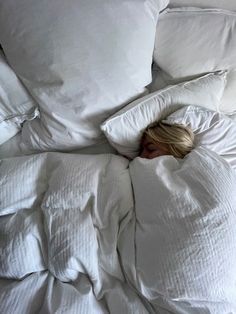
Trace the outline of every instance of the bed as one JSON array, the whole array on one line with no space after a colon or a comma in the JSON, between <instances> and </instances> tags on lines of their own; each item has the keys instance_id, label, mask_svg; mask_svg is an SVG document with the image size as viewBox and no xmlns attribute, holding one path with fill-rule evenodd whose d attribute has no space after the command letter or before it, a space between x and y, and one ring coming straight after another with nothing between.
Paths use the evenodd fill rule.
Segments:
<instances>
[{"instance_id":1,"label":"bed","mask_svg":"<svg viewBox=\"0 0 236 314\"><path fill-rule=\"evenodd\" d=\"M104 0L100 1L71 0L66 3L62 0L44 1L23 0L20 4L15 0L0 0L0 236L0 313L70 313L98 313L223 314L236 313L236 82L236 1L133 0L129 1ZM182 160L167 155L150 160L138 157L140 141L144 130L149 124L164 119L169 123L179 123L191 127L195 134L195 149Z\"/></svg>"}]
</instances>

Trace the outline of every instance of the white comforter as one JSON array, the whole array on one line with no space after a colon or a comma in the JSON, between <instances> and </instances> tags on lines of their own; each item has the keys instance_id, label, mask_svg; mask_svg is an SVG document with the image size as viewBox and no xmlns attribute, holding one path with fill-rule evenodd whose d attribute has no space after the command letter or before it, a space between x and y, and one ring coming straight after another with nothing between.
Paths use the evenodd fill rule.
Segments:
<instances>
[{"instance_id":1,"label":"white comforter","mask_svg":"<svg viewBox=\"0 0 236 314\"><path fill-rule=\"evenodd\" d=\"M182 160L178 160L171 156L164 156L151 160L136 158L130 165L130 169L134 191L135 201L135 215L122 235L119 246L126 274L132 284L142 295L146 297L155 308L159 309L160 305L174 313L203 314L213 313L218 314L236 313L236 173L226 161L215 153L199 147L193 151Z\"/></svg>"},{"instance_id":2,"label":"white comforter","mask_svg":"<svg viewBox=\"0 0 236 314\"><path fill-rule=\"evenodd\" d=\"M111 312L116 313L148 313L139 297L128 287L123 276L116 248L118 235L122 231L122 226L132 213L133 201L130 179L127 167L129 163L126 159L112 155L100 155L94 156L47 153L26 157L21 157L3 160L0 165L0 174L1 186L0 197L1 201L0 208L0 249L0 313L99 313Z\"/></svg>"},{"instance_id":3,"label":"white comforter","mask_svg":"<svg viewBox=\"0 0 236 314\"><path fill-rule=\"evenodd\" d=\"M236 198L236 176L234 170L216 154L198 148L182 162L168 156L152 160L136 159L131 163L129 174L128 161L124 158L112 155L75 155L55 153L48 153L2 160L0 166L0 313L118 313L231 313L235 313L236 288L236 216L235 212ZM131 182L134 188L135 202L135 213ZM204 267L208 267L204 276Z\"/></svg>"}]
</instances>

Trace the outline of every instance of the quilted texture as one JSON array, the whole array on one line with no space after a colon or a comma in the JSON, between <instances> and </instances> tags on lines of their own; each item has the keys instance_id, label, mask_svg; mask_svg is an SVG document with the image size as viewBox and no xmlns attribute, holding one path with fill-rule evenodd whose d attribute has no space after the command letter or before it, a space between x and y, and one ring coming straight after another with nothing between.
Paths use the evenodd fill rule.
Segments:
<instances>
[{"instance_id":1,"label":"quilted texture","mask_svg":"<svg viewBox=\"0 0 236 314\"><path fill-rule=\"evenodd\" d=\"M177 160L170 156L165 156L151 160L136 158L130 165L135 201L135 214L133 195L127 159L112 155L75 155L55 153L48 153L2 160L0 166L1 187L0 192L0 312L8 314L15 313L47 313L64 312L72 314L83 313L156 313L165 314L169 312L195 314L197 310L202 314L227 314L235 311L235 220L235 200L236 179L235 171L220 157L199 147L183 160Z\"/></svg>"},{"instance_id":2,"label":"quilted texture","mask_svg":"<svg viewBox=\"0 0 236 314\"><path fill-rule=\"evenodd\" d=\"M129 220L133 209L133 198L127 160L118 156L101 154L96 156L53 153L47 153L25 157L11 158L1 161L0 168L1 185L0 198L0 312L6 314L17 313L68 313L72 314L83 313L138 313L148 314L148 308L143 304L143 300L128 286L123 274L117 250L117 242L120 233Z\"/></svg>"},{"instance_id":3,"label":"quilted texture","mask_svg":"<svg viewBox=\"0 0 236 314\"><path fill-rule=\"evenodd\" d=\"M215 153L199 147L193 151L182 160L175 159L171 156L164 156L150 160L138 158L131 162L130 167L132 182L134 189L136 214L133 221L127 228L119 246L126 273L134 286L153 304L158 304L159 299L173 307L177 303L182 310L174 313L192 313L236 313L236 296L235 292L236 278L236 246L235 242L236 234L235 224L236 220L236 193L236 173L224 160Z\"/></svg>"}]
</instances>

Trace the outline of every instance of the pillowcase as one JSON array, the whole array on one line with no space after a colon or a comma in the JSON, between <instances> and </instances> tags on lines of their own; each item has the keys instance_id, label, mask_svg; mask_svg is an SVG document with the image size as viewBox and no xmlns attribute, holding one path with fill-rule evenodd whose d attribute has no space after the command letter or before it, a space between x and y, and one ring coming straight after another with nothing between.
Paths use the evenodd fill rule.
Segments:
<instances>
[{"instance_id":1,"label":"pillowcase","mask_svg":"<svg viewBox=\"0 0 236 314\"><path fill-rule=\"evenodd\" d=\"M222 156L232 167L236 169L236 123L230 118L224 115L214 111L208 110L202 107L188 106L178 110L169 116L167 117L166 121L170 123L176 123L186 125L190 127L194 131L195 137L195 146L201 146L211 150Z\"/></svg>"},{"instance_id":2,"label":"pillowcase","mask_svg":"<svg viewBox=\"0 0 236 314\"><path fill-rule=\"evenodd\" d=\"M163 119L175 111L186 105L197 105L205 107L209 109L216 110L216 108L219 104L224 90L226 72L219 72L217 73L209 74L200 78L188 82L173 86L170 86L162 90L150 94L131 103L105 121L101 126L102 129L109 141L111 145L115 147L119 153L128 157L133 158L138 155L140 142L143 132L148 125L156 121Z\"/></svg>"},{"instance_id":3,"label":"pillowcase","mask_svg":"<svg viewBox=\"0 0 236 314\"><path fill-rule=\"evenodd\" d=\"M69 4L62 0L42 1L22 0L19 6L18 0L0 1L0 41L11 65L39 104L41 118L25 124L22 133L22 138L25 144L39 150L69 150L91 145L98 141L101 134L99 126L101 122L128 102L142 94L151 80L151 67L158 13L168 4L168 0L133 0L129 1L105 0L101 1L71 0Z\"/></svg>"},{"instance_id":4,"label":"pillowcase","mask_svg":"<svg viewBox=\"0 0 236 314\"><path fill-rule=\"evenodd\" d=\"M230 10L236 11L236 5L234 0L221 1L217 0L171 0L170 3L169 7L183 7L187 6L205 8L217 8L221 9Z\"/></svg>"},{"instance_id":5,"label":"pillowcase","mask_svg":"<svg viewBox=\"0 0 236 314\"><path fill-rule=\"evenodd\" d=\"M5 58L2 52L0 50L0 145L2 144L18 133L22 129L22 124L25 120L29 120L34 119L38 115L38 111L35 103L16 76L14 72L7 63Z\"/></svg>"},{"instance_id":6,"label":"pillowcase","mask_svg":"<svg viewBox=\"0 0 236 314\"><path fill-rule=\"evenodd\" d=\"M166 306L174 302L179 311L171 311L171 313L235 313L236 295L235 289L236 279L236 225L236 193L236 173L219 155L199 146L183 159L177 159L172 156L163 156L151 160L140 158L134 159L130 164L130 169L135 199L135 214L133 218L136 222L128 225L119 247L122 262L129 280L142 295L153 304L158 304L161 299Z\"/></svg>"},{"instance_id":7,"label":"pillowcase","mask_svg":"<svg viewBox=\"0 0 236 314\"><path fill-rule=\"evenodd\" d=\"M208 72L219 70L228 70L227 83L222 99L219 110L225 113L231 113L236 111L236 99L235 95L236 85L236 60L235 56L236 46L236 12L226 11L218 9L180 8L168 9L162 15L158 22L157 29L154 53L154 60L162 70L167 85L174 84L199 76Z\"/></svg>"}]
</instances>

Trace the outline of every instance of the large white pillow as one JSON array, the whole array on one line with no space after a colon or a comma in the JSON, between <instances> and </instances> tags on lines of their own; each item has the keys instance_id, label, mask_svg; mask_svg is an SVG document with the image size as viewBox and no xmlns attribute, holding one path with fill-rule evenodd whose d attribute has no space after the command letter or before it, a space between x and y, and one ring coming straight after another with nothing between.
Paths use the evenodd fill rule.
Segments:
<instances>
[{"instance_id":1,"label":"large white pillow","mask_svg":"<svg viewBox=\"0 0 236 314\"><path fill-rule=\"evenodd\" d=\"M236 173L226 161L217 154L199 146L183 159L177 159L172 156L163 156L150 160L136 157L130 164L130 169L135 199L135 214L132 222L126 228L119 246L122 261L129 280L152 304L159 304L161 299L165 306L175 303L177 310L170 313L188 313L221 314L236 313L236 227Z\"/></svg>"},{"instance_id":2,"label":"large white pillow","mask_svg":"<svg viewBox=\"0 0 236 314\"><path fill-rule=\"evenodd\" d=\"M168 4L169 0L101 0L90 1L84 0L72 0L68 1L60 0L43 1L25 0L9 0L0 2L0 41L11 65L37 101L40 108L41 118L25 124L22 135L24 142L31 147L42 150L53 149L65 150L91 145L99 140L101 133L99 126L102 121L120 108L126 103L143 93L151 80L151 67L158 13Z\"/></svg>"},{"instance_id":3,"label":"large white pillow","mask_svg":"<svg viewBox=\"0 0 236 314\"><path fill-rule=\"evenodd\" d=\"M163 119L178 109L186 105L198 105L215 111L219 104L224 90L225 82L225 72L218 72L220 73L209 74L198 79L177 85L168 87L159 91L150 94L133 102L112 116L103 123L101 127L111 145L115 147L119 153L128 157L133 158L138 155L140 141L144 129L150 124L156 121Z\"/></svg>"},{"instance_id":4,"label":"large white pillow","mask_svg":"<svg viewBox=\"0 0 236 314\"><path fill-rule=\"evenodd\" d=\"M186 125L190 127L194 131L195 137L195 146L201 146L211 150L222 156L226 161L230 163L232 167L236 169L236 123L230 118L226 116L215 111L209 110L202 107L187 106L180 109L175 112L167 117L166 121L171 123L176 123Z\"/></svg>"},{"instance_id":5,"label":"large white pillow","mask_svg":"<svg viewBox=\"0 0 236 314\"><path fill-rule=\"evenodd\" d=\"M236 47L236 12L217 9L179 8L174 9L167 9L162 15L158 22L155 45L154 55L154 59L157 64L163 71L167 85L193 78L208 72L219 70L229 70L227 78L227 83L226 87L219 110L225 113L230 113L236 110L236 59L235 55Z\"/></svg>"},{"instance_id":6,"label":"large white pillow","mask_svg":"<svg viewBox=\"0 0 236 314\"><path fill-rule=\"evenodd\" d=\"M19 80L16 76L14 72L8 64L3 54L0 49L0 145L7 141L21 130L22 126L21 124L26 120L30 120L34 118L38 115L38 111L36 107L36 103L25 89Z\"/></svg>"}]
</instances>

